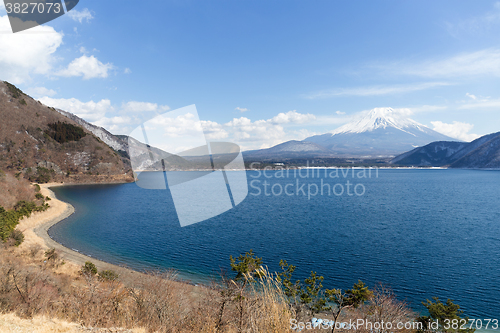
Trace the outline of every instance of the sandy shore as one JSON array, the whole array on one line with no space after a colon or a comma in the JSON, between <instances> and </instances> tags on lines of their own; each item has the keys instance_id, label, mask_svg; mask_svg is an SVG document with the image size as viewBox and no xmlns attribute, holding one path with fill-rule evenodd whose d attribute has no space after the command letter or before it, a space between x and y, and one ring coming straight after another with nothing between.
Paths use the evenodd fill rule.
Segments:
<instances>
[{"instance_id":1,"label":"sandy shore","mask_svg":"<svg viewBox=\"0 0 500 333\"><path fill-rule=\"evenodd\" d=\"M112 270L119 274L121 281L125 283L138 279L143 273L130 269L105 262L87 256L68 248L55 241L47 234L50 227L70 216L74 211L74 207L70 204L57 199L53 191L50 190L51 187L64 186L65 184L58 183L40 184L42 194L51 198L49 202L50 208L44 212L34 213L28 218L22 219L16 229L23 231L25 239L20 248L29 249L30 246L37 245L41 246L44 250L55 248L63 260L70 266L65 268L77 273L81 267L86 261L90 261L95 264L99 271L104 270Z\"/></svg>"}]
</instances>

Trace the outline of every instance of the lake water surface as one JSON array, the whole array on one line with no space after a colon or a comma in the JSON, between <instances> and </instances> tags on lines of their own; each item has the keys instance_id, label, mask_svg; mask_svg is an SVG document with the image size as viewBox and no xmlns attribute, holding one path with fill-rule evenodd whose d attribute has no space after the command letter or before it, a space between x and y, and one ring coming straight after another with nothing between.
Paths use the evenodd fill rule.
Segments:
<instances>
[{"instance_id":1,"label":"lake water surface","mask_svg":"<svg viewBox=\"0 0 500 333\"><path fill-rule=\"evenodd\" d=\"M500 172L464 170L401 170L373 170L371 177L361 178L351 173L334 178L329 170L316 170L313 179L311 169L308 179L292 172L285 176L274 171L263 174L248 170L249 195L239 206L225 213L200 223L180 228L169 190L148 190L139 188L136 184L73 186L53 188L57 197L74 205L77 213L50 229L49 234L60 243L96 258L137 269L176 268L183 277L196 282L206 282L221 269L229 270L229 257L252 249L271 270L277 270L279 260L284 259L297 266L296 277L301 279L314 270L325 277L324 287L348 288L359 279L372 286L379 282L389 285L401 299L406 299L414 309L422 311L421 302L433 296L456 301L469 316L475 318L500 318ZM326 193L308 196L308 185L313 193L327 182L336 193ZM277 194L287 186L288 193Z\"/></svg>"}]
</instances>

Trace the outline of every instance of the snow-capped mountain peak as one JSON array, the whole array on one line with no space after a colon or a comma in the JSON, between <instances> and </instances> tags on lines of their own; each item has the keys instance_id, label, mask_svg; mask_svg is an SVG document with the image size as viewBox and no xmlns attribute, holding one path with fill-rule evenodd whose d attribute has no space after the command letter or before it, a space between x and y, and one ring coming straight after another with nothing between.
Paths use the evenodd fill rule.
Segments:
<instances>
[{"instance_id":1,"label":"snow-capped mountain peak","mask_svg":"<svg viewBox=\"0 0 500 333\"><path fill-rule=\"evenodd\" d=\"M406 118L400 113L391 108L376 108L364 113L363 113L352 121L331 132L331 135L350 133L358 133L369 132L380 128L384 129L388 127L392 127L400 130L406 132L405 128L412 127L424 131L427 127L409 118Z\"/></svg>"},{"instance_id":2,"label":"snow-capped mountain peak","mask_svg":"<svg viewBox=\"0 0 500 333\"><path fill-rule=\"evenodd\" d=\"M453 139L435 131L407 117L411 113L404 110L395 110L391 108L376 108L372 110L364 112L350 122L331 132L322 135L318 135L307 138L303 141L312 142L338 153L354 156L358 155L367 156L373 156L392 155L411 150L417 147L423 146L434 141L453 141Z\"/></svg>"}]
</instances>

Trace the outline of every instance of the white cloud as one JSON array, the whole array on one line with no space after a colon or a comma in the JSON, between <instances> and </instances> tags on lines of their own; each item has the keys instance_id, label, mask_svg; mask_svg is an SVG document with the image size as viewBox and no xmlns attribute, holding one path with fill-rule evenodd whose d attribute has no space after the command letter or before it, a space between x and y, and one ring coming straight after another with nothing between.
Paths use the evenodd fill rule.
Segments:
<instances>
[{"instance_id":1,"label":"white cloud","mask_svg":"<svg viewBox=\"0 0 500 333\"><path fill-rule=\"evenodd\" d=\"M466 96L474 100L478 99L477 98L476 96L472 94L466 93Z\"/></svg>"},{"instance_id":2,"label":"white cloud","mask_svg":"<svg viewBox=\"0 0 500 333\"><path fill-rule=\"evenodd\" d=\"M125 68L124 70L124 74L131 74L132 72L130 68Z\"/></svg>"},{"instance_id":3,"label":"white cloud","mask_svg":"<svg viewBox=\"0 0 500 333\"><path fill-rule=\"evenodd\" d=\"M301 124L306 123L310 121L315 120L315 116L311 114L303 114L299 113L295 110L284 113L280 113L276 116L268 120L268 122L271 122L277 124L285 124L290 123Z\"/></svg>"},{"instance_id":4,"label":"white cloud","mask_svg":"<svg viewBox=\"0 0 500 333\"><path fill-rule=\"evenodd\" d=\"M6 12L5 6L3 1L0 1L0 15L5 14Z\"/></svg>"},{"instance_id":5,"label":"white cloud","mask_svg":"<svg viewBox=\"0 0 500 333\"><path fill-rule=\"evenodd\" d=\"M224 130L228 132L228 137L234 142L240 145L243 150L262 148L267 148L289 140L301 140L307 137L316 134L305 129L297 130L287 128L292 125L311 123L317 119L313 114L303 114L299 113L295 110L284 113L280 113L274 117L266 120L258 120L253 122L248 118L244 117L236 118L222 125Z\"/></svg>"},{"instance_id":6,"label":"white cloud","mask_svg":"<svg viewBox=\"0 0 500 333\"><path fill-rule=\"evenodd\" d=\"M55 31L52 27L45 25L35 27L26 31L13 34L10 25L8 16L0 16L0 34L0 71L3 80L6 80L15 84L20 84L30 80L30 74L49 74L55 61L54 54L62 43L63 34Z\"/></svg>"},{"instance_id":7,"label":"white cloud","mask_svg":"<svg viewBox=\"0 0 500 333\"><path fill-rule=\"evenodd\" d=\"M475 125L467 123L462 122L454 121L450 124L439 121L432 121L431 123L433 126L433 130L451 137L454 138L465 141L471 141L481 136L475 134L469 133Z\"/></svg>"},{"instance_id":8,"label":"white cloud","mask_svg":"<svg viewBox=\"0 0 500 333\"><path fill-rule=\"evenodd\" d=\"M159 105L155 103L143 102L133 101L129 101L131 102L123 103L121 109L125 112L162 112L167 111L171 108L170 107L166 105Z\"/></svg>"},{"instance_id":9,"label":"white cloud","mask_svg":"<svg viewBox=\"0 0 500 333\"><path fill-rule=\"evenodd\" d=\"M247 112L248 110L249 109L245 108L236 107L235 110L237 110L243 113L243 112Z\"/></svg>"},{"instance_id":10,"label":"white cloud","mask_svg":"<svg viewBox=\"0 0 500 333\"><path fill-rule=\"evenodd\" d=\"M338 115L345 115L346 113L347 112L338 111L334 112Z\"/></svg>"},{"instance_id":11,"label":"white cloud","mask_svg":"<svg viewBox=\"0 0 500 333\"><path fill-rule=\"evenodd\" d=\"M56 99L48 97L43 97L39 99L43 104L69 112L74 114L82 118L87 121L92 122L98 121L104 119L107 112L112 112L114 109L111 104L110 100L106 99L97 102L91 101L87 102L83 102L75 98L66 99L62 98L60 99Z\"/></svg>"},{"instance_id":12,"label":"white cloud","mask_svg":"<svg viewBox=\"0 0 500 333\"><path fill-rule=\"evenodd\" d=\"M480 108L485 109L491 108L489 109L500 109L500 99L493 99L486 98L482 99L478 99L474 100L474 102L464 104L460 106L459 105L459 109L476 109Z\"/></svg>"},{"instance_id":13,"label":"white cloud","mask_svg":"<svg viewBox=\"0 0 500 333\"><path fill-rule=\"evenodd\" d=\"M129 133L133 126L134 121L131 117L125 116L113 116L111 117L103 117L93 122L94 125L101 126L109 131L114 134L122 134Z\"/></svg>"},{"instance_id":14,"label":"white cloud","mask_svg":"<svg viewBox=\"0 0 500 333\"><path fill-rule=\"evenodd\" d=\"M218 122L208 121L201 121L203 130L208 141L209 140L220 140L225 139L229 136L228 132L224 129L223 125L216 123Z\"/></svg>"},{"instance_id":15,"label":"white cloud","mask_svg":"<svg viewBox=\"0 0 500 333\"><path fill-rule=\"evenodd\" d=\"M26 91L29 95L36 98L44 96L53 96L57 94L57 92L51 89L48 89L44 87L35 87L31 88L28 88Z\"/></svg>"},{"instance_id":16,"label":"white cloud","mask_svg":"<svg viewBox=\"0 0 500 333\"><path fill-rule=\"evenodd\" d=\"M94 18L92 14L88 9L89 8L85 8L81 11L79 11L74 9L68 12L67 15L72 19L77 22L82 23L84 19L87 23L91 21L90 20Z\"/></svg>"},{"instance_id":17,"label":"white cloud","mask_svg":"<svg viewBox=\"0 0 500 333\"><path fill-rule=\"evenodd\" d=\"M109 70L113 69L113 65L109 63L104 64L97 59L93 56L87 57L89 56L84 55L79 58L74 59L68 66L66 69L59 71L56 75L60 76L69 77L82 76L86 80L93 78L107 78Z\"/></svg>"},{"instance_id":18,"label":"white cloud","mask_svg":"<svg viewBox=\"0 0 500 333\"><path fill-rule=\"evenodd\" d=\"M422 83L403 85L389 85L353 88L333 89L315 92L302 96L308 99L312 99L327 98L341 96L373 96L405 93L422 90L451 85L450 83L444 82L430 82L426 83Z\"/></svg>"},{"instance_id":19,"label":"white cloud","mask_svg":"<svg viewBox=\"0 0 500 333\"><path fill-rule=\"evenodd\" d=\"M301 140L318 133L295 126L307 124L311 125L318 124L323 125L345 120L340 117L333 119L320 118L310 114L303 114L294 110L278 114L272 118L253 121L245 117L235 118L228 122L223 124L212 121L202 120L198 123L194 116L189 114L169 118L167 114L154 124L160 126L165 134L165 138L173 138L190 136L203 130L208 141L225 141L237 143L243 150L267 148L289 140ZM169 106L163 106L153 103L132 101L123 104L118 108L114 107L109 100L83 102L75 98L65 99L56 99L46 96L39 99L44 104L70 112L96 125L104 127L109 131L116 134L128 134L142 122L147 119L141 119L144 111L154 112L167 111ZM123 112L129 113L124 115Z\"/></svg>"},{"instance_id":20,"label":"white cloud","mask_svg":"<svg viewBox=\"0 0 500 333\"><path fill-rule=\"evenodd\" d=\"M475 76L500 76L500 49L486 49L470 53L464 53L444 59L431 60L421 63L414 63L392 64L382 67L386 71L393 73L397 75L402 74L432 78L468 77Z\"/></svg>"}]
</instances>

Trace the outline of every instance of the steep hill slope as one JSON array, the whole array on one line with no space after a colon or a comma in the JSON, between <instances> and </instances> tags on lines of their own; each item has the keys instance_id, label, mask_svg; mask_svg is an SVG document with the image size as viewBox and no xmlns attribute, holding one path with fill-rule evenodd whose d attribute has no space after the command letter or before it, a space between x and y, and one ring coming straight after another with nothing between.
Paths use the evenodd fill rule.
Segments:
<instances>
[{"instance_id":1,"label":"steep hill slope","mask_svg":"<svg viewBox=\"0 0 500 333\"><path fill-rule=\"evenodd\" d=\"M500 169L500 132L497 132L494 137L481 145L477 148L472 151L454 162L449 166L452 168L462 168L485 169Z\"/></svg>"},{"instance_id":2,"label":"steep hill slope","mask_svg":"<svg viewBox=\"0 0 500 333\"><path fill-rule=\"evenodd\" d=\"M180 157L163 151L154 147L149 147L145 144L126 135L115 135L103 128L90 123L79 117L73 114L59 109L55 109L60 113L66 117L74 121L92 133L109 146L119 153L124 164L131 169L131 158L135 159L133 165L138 169L152 171L162 171L164 166L159 162L163 159L167 170L188 169L192 166L187 161Z\"/></svg>"},{"instance_id":3,"label":"steep hill slope","mask_svg":"<svg viewBox=\"0 0 500 333\"><path fill-rule=\"evenodd\" d=\"M111 182L131 180L130 168L123 162L118 153L78 123L64 116L55 110L44 105L25 94L14 86L6 82L0 82L0 148L0 169L30 180L38 182L58 181L71 182Z\"/></svg>"},{"instance_id":4,"label":"steep hill slope","mask_svg":"<svg viewBox=\"0 0 500 333\"><path fill-rule=\"evenodd\" d=\"M500 132L481 137L469 143L455 142L434 142L425 146L414 149L398 156L391 161L391 164L403 166L414 166L418 167L425 166L433 166L438 167L445 166L453 168L475 168L496 169L500 168Z\"/></svg>"}]
</instances>

